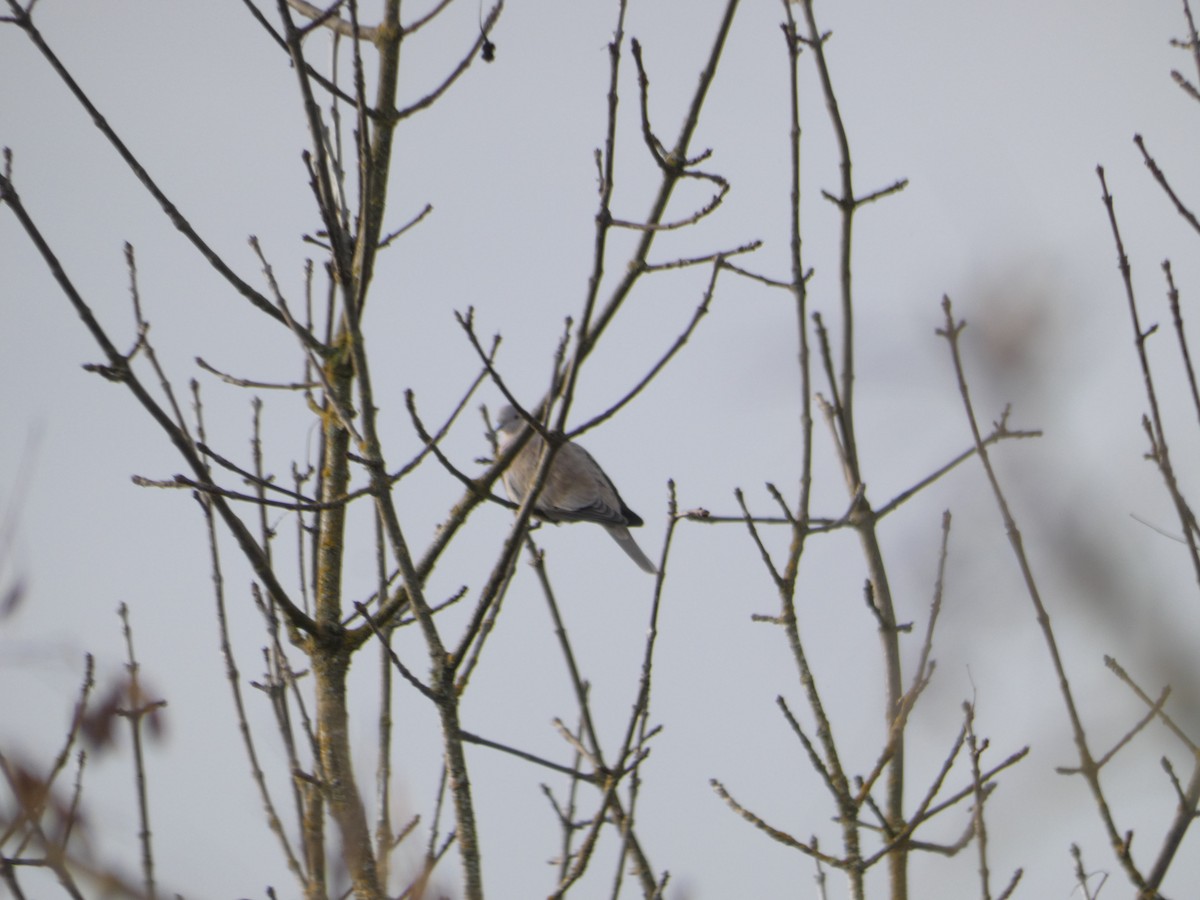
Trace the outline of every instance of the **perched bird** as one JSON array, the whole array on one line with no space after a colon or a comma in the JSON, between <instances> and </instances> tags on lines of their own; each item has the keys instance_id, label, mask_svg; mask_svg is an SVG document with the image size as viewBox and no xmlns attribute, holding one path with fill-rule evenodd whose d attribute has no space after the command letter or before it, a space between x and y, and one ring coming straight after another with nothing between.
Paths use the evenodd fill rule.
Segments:
<instances>
[{"instance_id":1,"label":"perched bird","mask_svg":"<svg viewBox=\"0 0 1200 900\"><path fill-rule=\"evenodd\" d=\"M656 574L657 570L635 542L628 529L643 525L643 520L625 505L611 481L590 454L576 443L566 442L557 450L533 511L543 520L553 522L588 521L602 525L626 553L644 572ZM510 500L521 504L533 483L545 442L541 435L533 434L501 476ZM527 426L512 406L506 406L500 411L497 423L497 434L501 449L509 445Z\"/></svg>"}]
</instances>

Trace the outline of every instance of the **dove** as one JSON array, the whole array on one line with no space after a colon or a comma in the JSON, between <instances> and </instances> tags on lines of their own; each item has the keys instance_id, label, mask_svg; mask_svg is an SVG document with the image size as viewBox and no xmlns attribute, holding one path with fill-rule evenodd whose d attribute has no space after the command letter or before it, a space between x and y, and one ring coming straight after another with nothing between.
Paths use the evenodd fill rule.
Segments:
<instances>
[{"instance_id":1,"label":"dove","mask_svg":"<svg viewBox=\"0 0 1200 900\"><path fill-rule=\"evenodd\" d=\"M628 529L643 525L643 520L624 503L612 482L588 451L574 442L564 442L556 452L533 511L542 520L554 523L584 521L602 525L629 557L645 572L656 575L657 569L636 543ZM506 490L513 503L523 502L534 480L545 443L541 435L533 434L501 476ZM527 426L513 406L504 406L497 419L497 437L502 450L518 437Z\"/></svg>"}]
</instances>

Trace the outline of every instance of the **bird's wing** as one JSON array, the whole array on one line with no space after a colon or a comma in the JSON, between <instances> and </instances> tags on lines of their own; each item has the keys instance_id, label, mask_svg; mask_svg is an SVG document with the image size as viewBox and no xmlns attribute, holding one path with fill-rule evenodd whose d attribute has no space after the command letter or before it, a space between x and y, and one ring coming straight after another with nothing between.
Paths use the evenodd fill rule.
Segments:
<instances>
[{"instance_id":1,"label":"bird's wing","mask_svg":"<svg viewBox=\"0 0 1200 900\"><path fill-rule=\"evenodd\" d=\"M545 515L564 521L589 521L607 525L627 525L630 521L624 513L625 507L611 482L588 452L578 445L567 443L560 448L554 460L547 481L539 498L538 507Z\"/></svg>"}]
</instances>

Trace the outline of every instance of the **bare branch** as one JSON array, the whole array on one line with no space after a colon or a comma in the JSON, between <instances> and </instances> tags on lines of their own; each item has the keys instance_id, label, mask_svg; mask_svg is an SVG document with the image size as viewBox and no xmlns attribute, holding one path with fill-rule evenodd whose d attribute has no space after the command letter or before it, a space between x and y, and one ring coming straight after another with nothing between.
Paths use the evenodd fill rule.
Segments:
<instances>
[{"instance_id":1,"label":"bare branch","mask_svg":"<svg viewBox=\"0 0 1200 900\"><path fill-rule=\"evenodd\" d=\"M959 339L965 324L953 319L951 301L946 296L943 300L944 326L937 332L948 341L961 399L980 461L983 466L1031 602L1058 680L1060 693L1064 701L1080 761L1080 769L1090 788L1107 831L1113 849L1132 882L1140 888L1145 887L1145 879L1132 860L1128 848L1113 819L1099 780L1098 769L1092 755L1047 610L1024 549L1021 533L1012 515L979 430L960 355Z\"/></svg>"},{"instance_id":2,"label":"bare branch","mask_svg":"<svg viewBox=\"0 0 1200 900\"><path fill-rule=\"evenodd\" d=\"M110 125L51 49L33 22L28 10L22 9L17 0L8 0L8 4L13 13L13 20L27 35L72 94L89 115L95 125L111 144L145 188L158 203L174 226L194 245L204 259L240 294L261 311L282 323L283 319L279 312L259 293L232 271L222 258L203 240L180 210L167 197ZM0 177L0 199L11 203L16 196L8 179ZM311 335L304 333L305 342L315 350L320 346Z\"/></svg>"}]
</instances>

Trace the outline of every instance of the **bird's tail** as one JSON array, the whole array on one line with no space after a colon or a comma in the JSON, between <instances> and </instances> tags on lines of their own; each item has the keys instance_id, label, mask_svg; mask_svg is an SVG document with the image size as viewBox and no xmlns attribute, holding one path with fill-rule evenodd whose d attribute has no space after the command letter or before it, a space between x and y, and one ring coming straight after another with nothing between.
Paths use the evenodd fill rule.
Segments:
<instances>
[{"instance_id":1,"label":"bird's tail","mask_svg":"<svg viewBox=\"0 0 1200 900\"><path fill-rule=\"evenodd\" d=\"M605 526L608 532L631 559L644 571L650 574L658 574L655 566L639 547L626 526L613 526Z\"/></svg>"}]
</instances>

